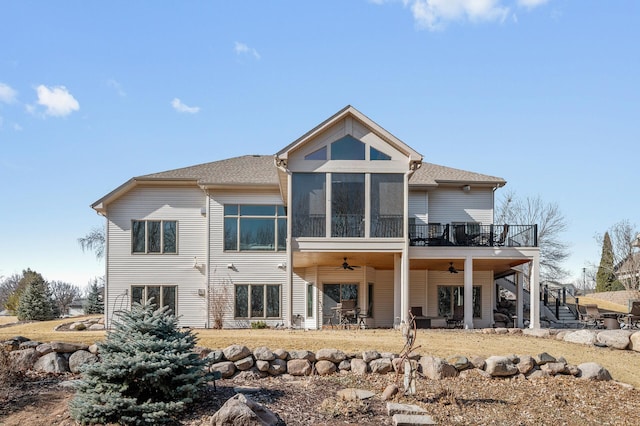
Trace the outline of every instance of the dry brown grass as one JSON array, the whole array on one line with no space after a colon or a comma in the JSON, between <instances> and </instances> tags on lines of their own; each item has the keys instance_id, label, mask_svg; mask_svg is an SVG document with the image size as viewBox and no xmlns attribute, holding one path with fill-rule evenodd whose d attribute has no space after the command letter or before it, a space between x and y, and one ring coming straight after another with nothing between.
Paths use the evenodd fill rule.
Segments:
<instances>
[{"instance_id":1,"label":"dry brown grass","mask_svg":"<svg viewBox=\"0 0 640 426\"><path fill-rule=\"evenodd\" d=\"M545 352L557 357L562 356L570 363L596 362L606 367L615 379L640 389L640 369L636 368L640 361L640 352L625 351L574 344L558 340L511 335L484 334L474 331L432 329L434 330L418 330L416 342L418 353L446 357L457 354L482 356L516 354L536 355ZM400 331L385 329L359 330L326 330L320 331L255 329L231 330L223 330L199 329L195 331L199 339L198 345L210 348L223 348L232 344L242 344L252 348L266 346L272 349L281 348L289 350L304 349L315 351L322 348L336 348L348 352L359 352L365 350L400 352L404 341ZM0 328L0 340L5 340L20 334L33 340L46 342L54 341L80 342L90 344L104 339L104 332L98 331L73 332L69 331L53 331L55 326L69 321L70 319L22 324Z\"/></svg>"},{"instance_id":2,"label":"dry brown grass","mask_svg":"<svg viewBox=\"0 0 640 426\"><path fill-rule=\"evenodd\" d=\"M13 316L0 316L0 325L3 325L17 322L17 317Z\"/></svg>"},{"instance_id":3,"label":"dry brown grass","mask_svg":"<svg viewBox=\"0 0 640 426\"><path fill-rule=\"evenodd\" d=\"M596 304L599 309L622 313L628 313L628 306L623 305L608 301L597 298L585 296L579 296L579 305L592 304Z\"/></svg>"}]
</instances>

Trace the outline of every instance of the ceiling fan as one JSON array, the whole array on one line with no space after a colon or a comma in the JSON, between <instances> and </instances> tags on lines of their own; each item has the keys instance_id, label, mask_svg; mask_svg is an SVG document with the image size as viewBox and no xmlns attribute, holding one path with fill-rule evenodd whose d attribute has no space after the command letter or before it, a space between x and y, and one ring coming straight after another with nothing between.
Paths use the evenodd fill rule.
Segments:
<instances>
[{"instance_id":1,"label":"ceiling fan","mask_svg":"<svg viewBox=\"0 0 640 426\"><path fill-rule=\"evenodd\" d=\"M356 268L360 268L360 266L357 266L351 265L347 262L347 258L346 257L342 258L344 259L343 264L342 262L341 267L345 270L353 270Z\"/></svg>"},{"instance_id":2,"label":"ceiling fan","mask_svg":"<svg viewBox=\"0 0 640 426\"><path fill-rule=\"evenodd\" d=\"M458 273L458 270L453 266L453 262L450 262L450 267L449 265L448 271L453 274L454 273Z\"/></svg>"}]
</instances>

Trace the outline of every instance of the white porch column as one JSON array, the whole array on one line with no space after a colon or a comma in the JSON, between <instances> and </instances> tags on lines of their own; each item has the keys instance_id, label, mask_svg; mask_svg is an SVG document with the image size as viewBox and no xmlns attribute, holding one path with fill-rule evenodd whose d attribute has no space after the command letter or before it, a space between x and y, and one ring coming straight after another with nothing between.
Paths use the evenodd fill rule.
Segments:
<instances>
[{"instance_id":1,"label":"white porch column","mask_svg":"<svg viewBox=\"0 0 640 426\"><path fill-rule=\"evenodd\" d=\"M402 313L402 302L403 298L401 280L401 258L399 253L395 253L394 256L394 309L393 322L394 328L399 327L401 318L403 318Z\"/></svg>"},{"instance_id":2,"label":"white porch column","mask_svg":"<svg viewBox=\"0 0 640 426\"><path fill-rule=\"evenodd\" d=\"M537 253L529 264L530 268L530 324L529 328L540 328L540 295L539 272L539 256Z\"/></svg>"},{"instance_id":3,"label":"white porch column","mask_svg":"<svg viewBox=\"0 0 640 426\"><path fill-rule=\"evenodd\" d=\"M464 268L464 329L474 329L473 318L473 261L471 256L467 256L465 259Z\"/></svg>"},{"instance_id":4,"label":"white porch column","mask_svg":"<svg viewBox=\"0 0 640 426\"><path fill-rule=\"evenodd\" d=\"M517 327L522 328L524 325L524 274L521 272L516 272L516 284L517 288L516 297L516 309L517 323Z\"/></svg>"},{"instance_id":5,"label":"white porch column","mask_svg":"<svg viewBox=\"0 0 640 426\"><path fill-rule=\"evenodd\" d=\"M408 324L409 322L410 301L409 276L409 265L408 256L403 253L400 260L401 266L401 321Z\"/></svg>"}]
</instances>

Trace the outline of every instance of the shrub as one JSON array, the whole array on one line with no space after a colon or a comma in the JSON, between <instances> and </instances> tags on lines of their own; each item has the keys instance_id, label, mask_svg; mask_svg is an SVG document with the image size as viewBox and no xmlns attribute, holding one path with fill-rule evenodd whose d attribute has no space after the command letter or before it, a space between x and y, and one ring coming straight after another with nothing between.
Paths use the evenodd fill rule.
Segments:
<instances>
[{"instance_id":1,"label":"shrub","mask_svg":"<svg viewBox=\"0 0 640 426\"><path fill-rule=\"evenodd\" d=\"M264 321L256 321L251 323L251 328L254 329L264 329L268 328L267 323Z\"/></svg>"},{"instance_id":2,"label":"shrub","mask_svg":"<svg viewBox=\"0 0 640 426\"><path fill-rule=\"evenodd\" d=\"M143 305L134 303L131 310L121 313L114 323L114 329L108 333L104 342L98 344L101 362L87 365L84 369L76 395L69 405L72 417L84 424L91 423L151 424L169 423L194 400L210 378L204 369L205 363L193 351L197 339L190 330L179 330L177 318L169 313L167 306L156 310L154 304L149 301Z\"/></svg>"}]
</instances>

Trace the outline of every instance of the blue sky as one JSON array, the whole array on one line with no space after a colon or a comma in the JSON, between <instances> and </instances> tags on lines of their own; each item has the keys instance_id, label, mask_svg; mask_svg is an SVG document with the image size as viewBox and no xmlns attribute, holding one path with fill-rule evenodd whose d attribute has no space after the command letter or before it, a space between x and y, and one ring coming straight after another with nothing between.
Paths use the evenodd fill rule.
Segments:
<instances>
[{"instance_id":1,"label":"blue sky","mask_svg":"<svg viewBox=\"0 0 640 426\"><path fill-rule=\"evenodd\" d=\"M104 263L81 251L76 239L104 222L88 205L132 177L247 154L273 154L346 105L352 105L424 155L425 161L502 177L519 197L540 197L546 202L557 203L570 224L563 238L570 244L572 256L565 266L575 278L581 277L582 267L600 260L600 248L593 237L623 218L638 225L638 142L640 138L640 4L634 1L502 0L363 0L202 2L103 1L25 1L0 3L0 277L31 267L51 280L63 280L81 286L104 272Z\"/></svg>"}]
</instances>

